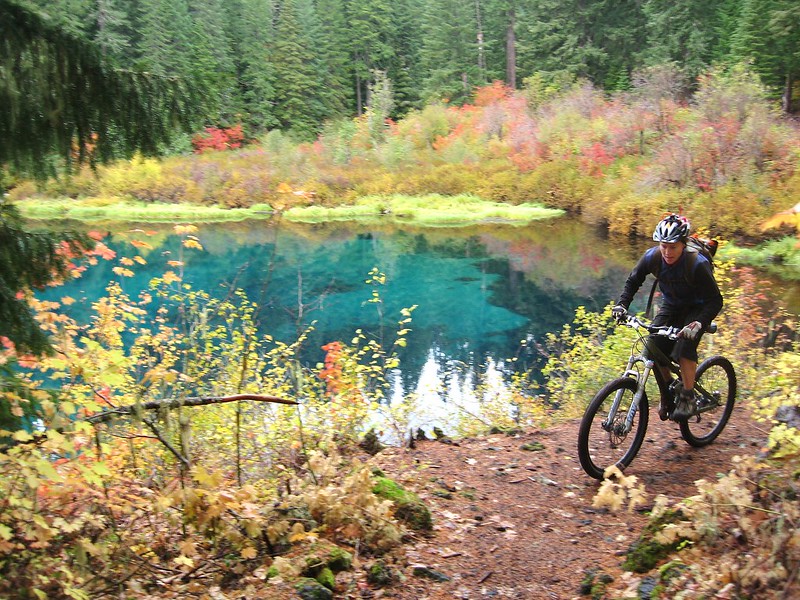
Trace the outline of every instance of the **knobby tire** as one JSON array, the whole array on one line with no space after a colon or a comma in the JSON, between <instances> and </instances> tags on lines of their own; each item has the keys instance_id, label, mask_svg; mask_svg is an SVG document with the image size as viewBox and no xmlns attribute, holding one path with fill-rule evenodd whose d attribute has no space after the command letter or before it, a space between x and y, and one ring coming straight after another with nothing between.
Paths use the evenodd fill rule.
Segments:
<instances>
[{"instance_id":1,"label":"knobby tire","mask_svg":"<svg viewBox=\"0 0 800 600\"><path fill-rule=\"evenodd\" d=\"M679 422L681 435L688 444L694 447L703 447L712 443L720 434L726 426L734 407L737 385L735 371L729 360L721 356L713 356L703 361L696 370L696 388L701 387L712 393L717 392L719 396L719 405L713 410L701 413L699 422L695 416Z\"/></svg>"},{"instance_id":2,"label":"knobby tire","mask_svg":"<svg viewBox=\"0 0 800 600\"><path fill-rule=\"evenodd\" d=\"M607 383L594 397L588 406L581 421L578 438L578 454L581 466L588 475L602 481L607 467L616 466L622 471L632 462L642 445L647 429L649 413L646 393L642 398L631 429L626 435L622 436L615 427L619 427L626 417L638 385L637 380L630 377L623 377ZM602 423L606 418L616 394L620 389L624 393L610 432L603 429Z\"/></svg>"}]
</instances>

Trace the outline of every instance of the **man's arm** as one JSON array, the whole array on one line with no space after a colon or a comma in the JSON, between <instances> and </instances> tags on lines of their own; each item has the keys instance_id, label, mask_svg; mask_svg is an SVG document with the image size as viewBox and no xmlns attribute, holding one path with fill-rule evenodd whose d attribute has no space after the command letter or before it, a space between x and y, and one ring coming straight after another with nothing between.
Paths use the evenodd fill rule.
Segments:
<instances>
[{"instance_id":1,"label":"man's arm","mask_svg":"<svg viewBox=\"0 0 800 600\"><path fill-rule=\"evenodd\" d=\"M703 326L705 330L721 310L723 305L723 299L717 283L714 277L710 263L704 260L696 264L694 277L697 295L703 301L701 311L697 318Z\"/></svg>"},{"instance_id":2,"label":"man's arm","mask_svg":"<svg viewBox=\"0 0 800 600\"><path fill-rule=\"evenodd\" d=\"M619 305L629 308L632 301L635 295L647 277L651 272L652 253L659 250L656 248L651 248L641 257L630 273L626 281L622 292L617 303Z\"/></svg>"}]
</instances>

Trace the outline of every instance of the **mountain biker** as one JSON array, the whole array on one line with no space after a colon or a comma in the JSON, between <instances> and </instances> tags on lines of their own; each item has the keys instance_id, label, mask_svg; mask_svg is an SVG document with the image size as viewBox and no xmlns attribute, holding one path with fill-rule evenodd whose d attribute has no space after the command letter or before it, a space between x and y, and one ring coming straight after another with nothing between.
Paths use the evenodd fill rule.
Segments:
<instances>
[{"instance_id":1,"label":"mountain biker","mask_svg":"<svg viewBox=\"0 0 800 600\"><path fill-rule=\"evenodd\" d=\"M674 341L662 336L649 336L649 342L679 365L683 387L678 394L676 405L671 415L674 420L685 419L693 414L695 404L694 387L698 356L697 347L702 335L722 308L723 300L709 260L699 252L686 251L686 245L690 230L690 224L687 217L671 214L658 223L651 238L660 245L648 249L639 260L629 275L617 303L612 309L612 313L618 320L624 317L636 293L644 282L648 274L656 275L662 298L661 307L652 322L653 326L672 326L681 328L678 339ZM670 407L662 401L659 407L659 416L663 421L670 417ZM665 381L670 381L671 375L667 366L659 365Z\"/></svg>"}]
</instances>

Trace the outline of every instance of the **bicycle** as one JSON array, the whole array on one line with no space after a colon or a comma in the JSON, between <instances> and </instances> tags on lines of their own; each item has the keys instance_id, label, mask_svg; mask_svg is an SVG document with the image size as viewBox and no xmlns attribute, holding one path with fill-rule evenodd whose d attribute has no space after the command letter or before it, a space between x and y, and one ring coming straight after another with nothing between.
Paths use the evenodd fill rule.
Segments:
<instances>
[{"instance_id":1,"label":"bicycle","mask_svg":"<svg viewBox=\"0 0 800 600\"><path fill-rule=\"evenodd\" d=\"M581 466L588 475L599 480L603 480L607 468L615 466L622 471L634 460L644 440L649 420L648 401L645 387L651 373L655 376L662 402L666 402L670 413L674 408L675 399L682 386L679 366L648 341L642 330L653 336L665 336L673 340L678 338L680 327L654 326L634 315L625 315L618 323L634 329L637 333L626 368L622 376L607 383L594 397L588 406L581 421L578 437L578 453ZM704 359L697 368L695 385L696 401L691 416L677 420L682 438L693 447L706 447L718 437L728 422L734 406L737 383L734 368L727 358L718 355ZM667 366L674 378L668 382L657 365ZM706 333L715 333L716 325L712 324Z\"/></svg>"}]
</instances>

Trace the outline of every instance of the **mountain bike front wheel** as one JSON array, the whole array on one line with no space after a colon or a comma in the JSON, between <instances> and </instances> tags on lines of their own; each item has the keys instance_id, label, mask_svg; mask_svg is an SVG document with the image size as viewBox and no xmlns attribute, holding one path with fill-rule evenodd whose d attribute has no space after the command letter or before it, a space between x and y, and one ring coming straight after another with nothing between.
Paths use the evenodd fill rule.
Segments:
<instances>
[{"instance_id":1,"label":"mountain bike front wheel","mask_svg":"<svg viewBox=\"0 0 800 600\"><path fill-rule=\"evenodd\" d=\"M699 412L697 416L693 416L679 422L682 437L690 445L694 447L701 447L709 445L717 438L726 425L733 410L737 388L737 383L734 369L729 360L721 356L714 356L703 361L697 369L695 389L699 399Z\"/></svg>"},{"instance_id":2,"label":"mountain bike front wheel","mask_svg":"<svg viewBox=\"0 0 800 600\"><path fill-rule=\"evenodd\" d=\"M626 420L638 386L637 380L629 377L623 377L609 383L598 392L587 407L581 422L578 437L578 454L581 466L588 475L602 481L607 467L616 466L622 471L631 463L641 447L646 433L648 421L648 407L646 395L642 397L630 428L626 428ZM618 394L620 395L619 405L613 418L609 421L609 412Z\"/></svg>"}]
</instances>

